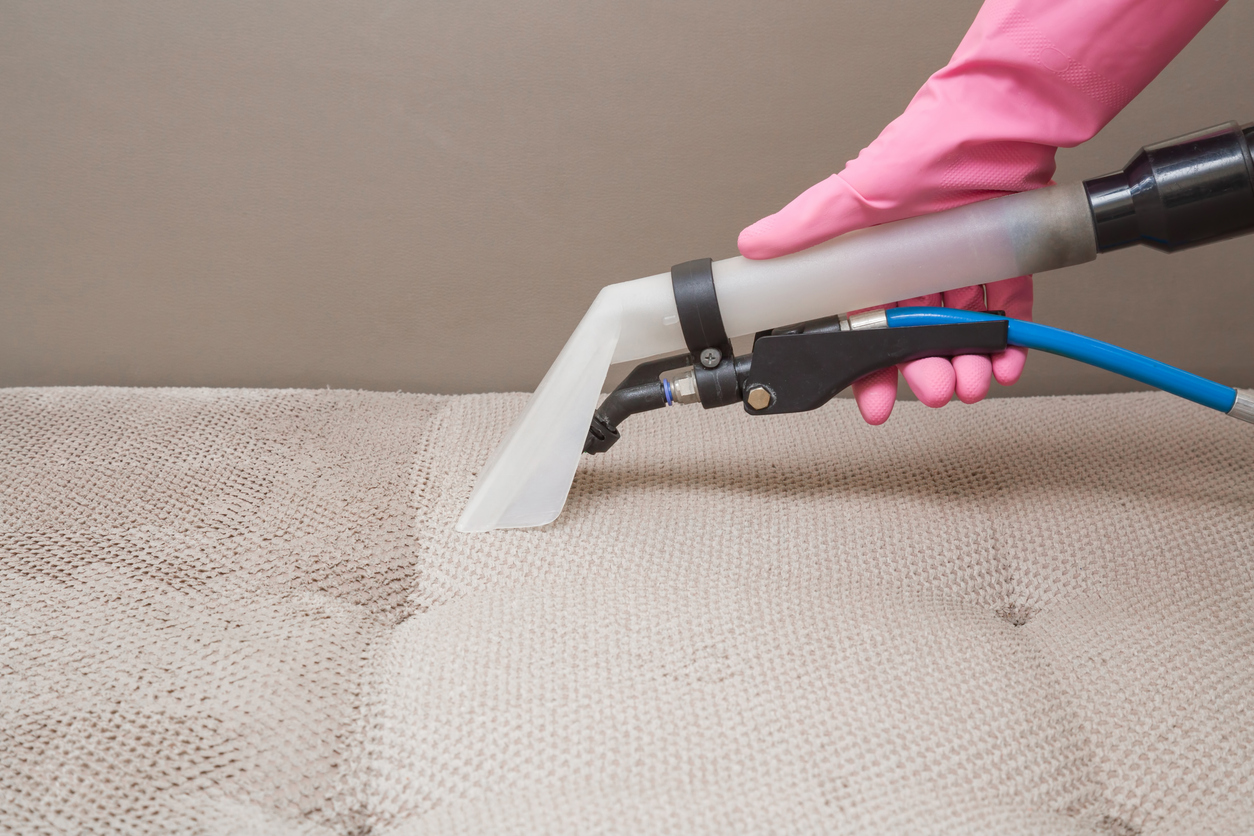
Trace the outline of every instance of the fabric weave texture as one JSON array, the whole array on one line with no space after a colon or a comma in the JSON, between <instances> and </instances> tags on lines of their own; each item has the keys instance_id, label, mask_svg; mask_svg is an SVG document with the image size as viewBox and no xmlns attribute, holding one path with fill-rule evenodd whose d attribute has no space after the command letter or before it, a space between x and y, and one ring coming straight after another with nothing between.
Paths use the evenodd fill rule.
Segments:
<instances>
[{"instance_id":1,"label":"fabric weave texture","mask_svg":"<svg viewBox=\"0 0 1254 836\"><path fill-rule=\"evenodd\" d=\"M866 428L849 400L810 414L753 419L736 410L671 409L633 417L612 452L582 462L564 515L546 528L462 536L452 529L478 470L525 401L525 395L432 396L337 391L0 389L0 833L276 834L649 833L1229 833L1254 831L1254 433L1252 427L1161 394L994 400L939 415L911 402L885 427Z\"/></svg>"}]
</instances>

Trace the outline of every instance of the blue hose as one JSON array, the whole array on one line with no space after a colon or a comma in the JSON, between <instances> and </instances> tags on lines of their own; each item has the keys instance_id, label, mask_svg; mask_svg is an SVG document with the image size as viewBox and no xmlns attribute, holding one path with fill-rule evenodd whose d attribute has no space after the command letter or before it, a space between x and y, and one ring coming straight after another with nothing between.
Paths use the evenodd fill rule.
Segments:
<instances>
[{"instance_id":1,"label":"blue hose","mask_svg":"<svg viewBox=\"0 0 1254 836\"><path fill-rule=\"evenodd\" d=\"M901 327L966 323L996 319L1008 319L1008 343L1065 357L1116 373L1224 413L1231 411L1237 396L1236 390L1122 348L1084 336L1035 323L987 314L954 309L933 307L905 307L888 309L886 313L889 327Z\"/></svg>"}]
</instances>

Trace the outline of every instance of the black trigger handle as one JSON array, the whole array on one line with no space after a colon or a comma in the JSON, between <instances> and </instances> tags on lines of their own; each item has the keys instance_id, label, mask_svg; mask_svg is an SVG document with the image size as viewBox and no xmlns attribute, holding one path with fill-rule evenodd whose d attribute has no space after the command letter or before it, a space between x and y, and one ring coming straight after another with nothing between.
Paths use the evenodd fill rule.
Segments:
<instances>
[{"instance_id":1,"label":"black trigger handle","mask_svg":"<svg viewBox=\"0 0 1254 836\"><path fill-rule=\"evenodd\" d=\"M853 331L832 331L764 336L755 341L751 365L742 386L746 394L745 411L755 415L808 411L820 407L842 390L867 374L895 364L929 356L951 356L961 354L990 354L1006 350L1008 323L1004 318L970 323L874 329ZM769 406L760 409L754 408L749 397L760 386L770 394Z\"/></svg>"}]
</instances>

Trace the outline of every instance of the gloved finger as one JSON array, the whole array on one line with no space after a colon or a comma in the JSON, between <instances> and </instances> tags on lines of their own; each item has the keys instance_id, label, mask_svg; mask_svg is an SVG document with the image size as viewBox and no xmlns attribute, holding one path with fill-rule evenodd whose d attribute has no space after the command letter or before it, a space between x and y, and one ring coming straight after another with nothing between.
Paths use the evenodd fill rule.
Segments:
<instances>
[{"instance_id":1,"label":"gloved finger","mask_svg":"<svg viewBox=\"0 0 1254 836\"><path fill-rule=\"evenodd\" d=\"M1030 321L1032 317L1033 297L1033 286L1032 277L1028 275L987 284L986 291L988 310L1003 310L1007 316ZM992 356L992 372L995 379L1002 385L1012 385L1020 378L1026 361L1027 349L1012 346L1005 351Z\"/></svg>"},{"instance_id":2,"label":"gloved finger","mask_svg":"<svg viewBox=\"0 0 1254 836\"><path fill-rule=\"evenodd\" d=\"M943 302L941 293L934 293L926 295L903 300L897 303L897 307L923 306L934 307L942 306Z\"/></svg>"},{"instance_id":3,"label":"gloved finger","mask_svg":"<svg viewBox=\"0 0 1254 836\"><path fill-rule=\"evenodd\" d=\"M972 311L982 311L987 310L985 303L985 288L981 285L975 285L947 291L942 294L944 307Z\"/></svg>"},{"instance_id":4,"label":"gloved finger","mask_svg":"<svg viewBox=\"0 0 1254 836\"><path fill-rule=\"evenodd\" d=\"M1032 317L1033 297L1032 276L1028 275L986 284L985 291L987 305L986 310L1002 310L1009 317L1031 321Z\"/></svg>"},{"instance_id":5,"label":"gloved finger","mask_svg":"<svg viewBox=\"0 0 1254 836\"><path fill-rule=\"evenodd\" d=\"M955 376L955 392L963 403L972 404L986 397L991 381L991 362L985 355L959 355L951 360ZM987 309L985 303L985 288L981 285L974 285L947 291L943 294L945 307L964 310L983 311Z\"/></svg>"},{"instance_id":6,"label":"gloved finger","mask_svg":"<svg viewBox=\"0 0 1254 836\"><path fill-rule=\"evenodd\" d=\"M929 357L903 364L900 370L911 389L919 400L929 407L938 408L945 405L955 393L955 370L949 359L942 357Z\"/></svg>"},{"instance_id":7,"label":"gloved finger","mask_svg":"<svg viewBox=\"0 0 1254 836\"><path fill-rule=\"evenodd\" d=\"M961 355L953 357L951 363L955 376L955 391L959 399L966 404L971 404L982 400L989 392L993 370L993 361L986 355Z\"/></svg>"},{"instance_id":8,"label":"gloved finger","mask_svg":"<svg viewBox=\"0 0 1254 836\"><path fill-rule=\"evenodd\" d=\"M868 424L876 426L885 422L891 414L895 403L897 384L897 371L895 365L864 376L852 385L853 392L861 414ZM888 304L850 311L849 315L897 307L897 302Z\"/></svg>"},{"instance_id":9,"label":"gloved finger","mask_svg":"<svg viewBox=\"0 0 1254 836\"><path fill-rule=\"evenodd\" d=\"M889 418L894 406L897 387L897 370L895 365L872 373L854 382L852 387L859 410L864 420L869 424L875 426L882 424Z\"/></svg>"},{"instance_id":10,"label":"gloved finger","mask_svg":"<svg viewBox=\"0 0 1254 836\"><path fill-rule=\"evenodd\" d=\"M991 356L992 372L999 384L1006 386L1012 385L1018 381L1025 365L1028 352L1026 348L1011 346L1004 351Z\"/></svg>"},{"instance_id":11,"label":"gloved finger","mask_svg":"<svg viewBox=\"0 0 1254 836\"><path fill-rule=\"evenodd\" d=\"M931 407L939 407L948 402L954 393L955 376L952 366L947 358L939 357L931 357L900 364L901 371L911 389L920 401ZM898 302L898 307L923 306L940 306L943 300L942 293L935 293Z\"/></svg>"},{"instance_id":12,"label":"gloved finger","mask_svg":"<svg viewBox=\"0 0 1254 836\"><path fill-rule=\"evenodd\" d=\"M779 211L752 224L740 233L737 243L741 254L750 259L767 259L799 251L846 232L880 222L865 203L840 175L833 175L804 192Z\"/></svg>"}]
</instances>

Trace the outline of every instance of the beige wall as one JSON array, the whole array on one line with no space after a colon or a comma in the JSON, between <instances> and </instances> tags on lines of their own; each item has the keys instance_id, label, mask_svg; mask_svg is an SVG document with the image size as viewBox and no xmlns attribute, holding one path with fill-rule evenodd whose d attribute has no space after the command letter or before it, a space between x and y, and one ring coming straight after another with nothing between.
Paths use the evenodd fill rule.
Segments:
<instances>
[{"instance_id":1,"label":"beige wall","mask_svg":"<svg viewBox=\"0 0 1254 836\"><path fill-rule=\"evenodd\" d=\"M833 171L898 114L927 74L944 63L979 6L971 0L722 2L518 0L333 0L68 2L0 0L0 385L91 384L353 387L448 392L532 388L601 285L657 272L689 257L733 255L739 229ZM1038 319L1111 340L1237 385L1254 386L1253 239L1174 256L1136 250L1038 281ZM1082 149L1061 152L1059 181L1119 168L1139 145L1228 119L1254 120L1249 81L1254 4L1232 2L1171 67L1101 135ZM1038 356L1017 392L1101 391L1121 386L1117 378Z\"/></svg>"}]
</instances>

